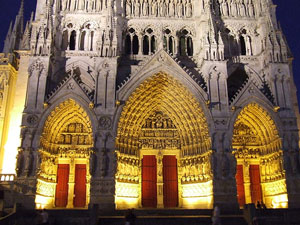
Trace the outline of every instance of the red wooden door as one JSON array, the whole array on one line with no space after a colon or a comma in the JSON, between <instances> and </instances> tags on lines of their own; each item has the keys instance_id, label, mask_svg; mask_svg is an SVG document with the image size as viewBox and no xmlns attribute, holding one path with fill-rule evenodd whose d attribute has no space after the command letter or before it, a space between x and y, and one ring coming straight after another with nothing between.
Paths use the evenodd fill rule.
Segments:
<instances>
[{"instance_id":1,"label":"red wooden door","mask_svg":"<svg viewBox=\"0 0 300 225\"><path fill-rule=\"evenodd\" d=\"M74 207L84 207L86 204L86 165L84 164L76 164L75 169L75 179L74 196L74 201L73 203Z\"/></svg>"},{"instance_id":2,"label":"red wooden door","mask_svg":"<svg viewBox=\"0 0 300 225\"><path fill-rule=\"evenodd\" d=\"M55 203L56 207L66 207L68 202L68 190L69 172L69 165L67 164L58 164L57 177L57 182L55 199Z\"/></svg>"},{"instance_id":3,"label":"red wooden door","mask_svg":"<svg viewBox=\"0 0 300 225\"><path fill-rule=\"evenodd\" d=\"M259 200L261 203L262 199L262 194L260 182L260 176L259 165L250 165L250 175L251 189L251 193L252 203L257 203Z\"/></svg>"},{"instance_id":4,"label":"red wooden door","mask_svg":"<svg viewBox=\"0 0 300 225\"><path fill-rule=\"evenodd\" d=\"M156 157L152 155L147 155L143 157L142 162L142 203L143 207L151 207L155 208L157 205L157 172L156 161Z\"/></svg>"},{"instance_id":5,"label":"red wooden door","mask_svg":"<svg viewBox=\"0 0 300 225\"><path fill-rule=\"evenodd\" d=\"M237 165L236 181L237 187L237 194L238 202L240 206L244 206L245 204L245 194L244 185L243 170L243 166L241 165Z\"/></svg>"},{"instance_id":6,"label":"red wooden door","mask_svg":"<svg viewBox=\"0 0 300 225\"><path fill-rule=\"evenodd\" d=\"M168 208L173 207L177 207L178 205L178 184L177 165L177 161L176 156L164 156L163 159L163 180L164 184L163 188L164 198L164 207Z\"/></svg>"}]
</instances>

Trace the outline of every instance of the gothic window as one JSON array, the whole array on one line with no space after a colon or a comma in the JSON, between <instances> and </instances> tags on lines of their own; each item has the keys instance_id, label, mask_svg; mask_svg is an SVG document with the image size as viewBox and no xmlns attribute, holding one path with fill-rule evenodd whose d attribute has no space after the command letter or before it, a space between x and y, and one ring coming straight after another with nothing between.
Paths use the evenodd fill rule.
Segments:
<instances>
[{"instance_id":1,"label":"gothic window","mask_svg":"<svg viewBox=\"0 0 300 225\"><path fill-rule=\"evenodd\" d=\"M93 51L93 47L94 37L94 31L92 31L90 37L91 37L90 42L90 51Z\"/></svg>"},{"instance_id":2,"label":"gothic window","mask_svg":"<svg viewBox=\"0 0 300 225\"><path fill-rule=\"evenodd\" d=\"M68 46L68 32L66 29L63 33L62 42L62 49L63 51L67 50Z\"/></svg>"},{"instance_id":3,"label":"gothic window","mask_svg":"<svg viewBox=\"0 0 300 225\"><path fill-rule=\"evenodd\" d=\"M128 31L128 34L126 35L125 42L125 53L128 54L132 54L137 55L139 51L139 39L134 29L132 28L131 27Z\"/></svg>"},{"instance_id":4,"label":"gothic window","mask_svg":"<svg viewBox=\"0 0 300 225\"><path fill-rule=\"evenodd\" d=\"M253 55L252 48L252 41L250 36L247 36L247 55Z\"/></svg>"},{"instance_id":5,"label":"gothic window","mask_svg":"<svg viewBox=\"0 0 300 225\"><path fill-rule=\"evenodd\" d=\"M156 49L156 43L155 36L152 36L151 39L151 53L154 53Z\"/></svg>"},{"instance_id":6,"label":"gothic window","mask_svg":"<svg viewBox=\"0 0 300 225\"><path fill-rule=\"evenodd\" d=\"M86 31L83 31L81 34L80 46L80 50L85 50L85 41Z\"/></svg>"},{"instance_id":7,"label":"gothic window","mask_svg":"<svg viewBox=\"0 0 300 225\"><path fill-rule=\"evenodd\" d=\"M145 37L144 35L143 42L143 53L144 55L148 55L149 53L149 39L147 35Z\"/></svg>"},{"instance_id":8,"label":"gothic window","mask_svg":"<svg viewBox=\"0 0 300 225\"><path fill-rule=\"evenodd\" d=\"M171 37L169 37L169 46L168 47L169 53L174 54L174 39L171 35Z\"/></svg>"},{"instance_id":9,"label":"gothic window","mask_svg":"<svg viewBox=\"0 0 300 225\"><path fill-rule=\"evenodd\" d=\"M125 40L125 53L129 55L131 54L131 39L129 34L127 34Z\"/></svg>"},{"instance_id":10,"label":"gothic window","mask_svg":"<svg viewBox=\"0 0 300 225\"><path fill-rule=\"evenodd\" d=\"M179 47L180 53L181 56L186 55L186 41L184 37L180 37Z\"/></svg>"},{"instance_id":11,"label":"gothic window","mask_svg":"<svg viewBox=\"0 0 300 225\"><path fill-rule=\"evenodd\" d=\"M145 33L144 37L143 38L143 53L144 55L148 55L154 53L155 53L156 49L156 39L153 33L153 30L150 28L148 28Z\"/></svg>"},{"instance_id":12,"label":"gothic window","mask_svg":"<svg viewBox=\"0 0 300 225\"><path fill-rule=\"evenodd\" d=\"M193 38L189 37L187 39L187 52L188 56L192 56L193 54L193 44L192 39Z\"/></svg>"},{"instance_id":13,"label":"gothic window","mask_svg":"<svg viewBox=\"0 0 300 225\"><path fill-rule=\"evenodd\" d=\"M139 45L138 36L136 35L133 36L132 47L132 53L135 55L137 55L139 50Z\"/></svg>"},{"instance_id":14,"label":"gothic window","mask_svg":"<svg viewBox=\"0 0 300 225\"><path fill-rule=\"evenodd\" d=\"M76 42L76 31L72 31L71 33L70 40L70 50L75 50Z\"/></svg>"},{"instance_id":15,"label":"gothic window","mask_svg":"<svg viewBox=\"0 0 300 225\"><path fill-rule=\"evenodd\" d=\"M245 40L243 36L240 36L240 54L242 55L246 55L246 45Z\"/></svg>"},{"instance_id":16,"label":"gothic window","mask_svg":"<svg viewBox=\"0 0 300 225\"><path fill-rule=\"evenodd\" d=\"M185 28L180 34L179 41L179 52L181 56L187 56L185 55L192 56L193 54L193 43L191 35Z\"/></svg>"},{"instance_id":17,"label":"gothic window","mask_svg":"<svg viewBox=\"0 0 300 225\"><path fill-rule=\"evenodd\" d=\"M168 29L166 29L164 33L164 49L171 54L174 54L174 38L171 34L171 31Z\"/></svg>"}]
</instances>

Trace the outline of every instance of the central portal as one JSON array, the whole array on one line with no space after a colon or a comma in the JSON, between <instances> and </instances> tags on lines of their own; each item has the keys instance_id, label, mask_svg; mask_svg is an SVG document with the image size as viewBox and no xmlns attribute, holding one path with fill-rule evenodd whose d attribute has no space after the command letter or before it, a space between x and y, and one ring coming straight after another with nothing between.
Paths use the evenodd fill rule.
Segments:
<instances>
[{"instance_id":1,"label":"central portal","mask_svg":"<svg viewBox=\"0 0 300 225\"><path fill-rule=\"evenodd\" d=\"M187 87L174 77L163 72L160 72L149 77L131 93L119 92L119 98L127 99L122 107L118 125L116 141L115 203L117 209L140 208L211 208L213 200L211 166L211 143L206 118L198 99L190 92ZM185 80L179 75L180 80Z\"/></svg>"},{"instance_id":2,"label":"central portal","mask_svg":"<svg viewBox=\"0 0 300 225\"><path fill-rule=\"evenodd\" d=\"M157 166L157 162L161 164L161 159L157 160L155 155L144 155L142 161L142 206L154 208L159 207L170 208L178 206L178 183L177 164L177 160L175 155L167 155L163 156L162 165L162 169L157 170L157 167L161 167L161 165ZM163 171L163 173L160 172Z\"/></svg>"}]
</instances>

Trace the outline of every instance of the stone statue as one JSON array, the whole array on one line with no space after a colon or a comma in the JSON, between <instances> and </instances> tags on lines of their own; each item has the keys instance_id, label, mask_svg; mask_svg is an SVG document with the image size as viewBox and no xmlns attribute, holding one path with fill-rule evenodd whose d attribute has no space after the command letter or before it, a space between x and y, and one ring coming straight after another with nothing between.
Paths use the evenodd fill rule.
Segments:
<instances>
[{"instance_id":1,"label":"stone statue","mask_svg":"<svg viewBox=\"0 0 300 225\"><path fill-rule=\"evenodd\" d=\"M17 157L16 168L16 170L17 176L21 176L22 172L23 172L24 156L24 151L21 149L19 149Z\"/></svg>"},{"instance_id":2,"label":"stone statue","mask_svg":"<svg viewBox=\"0 0 300 225\"><path fill-rule=\"evenodd\" d=\"M79 0L79 4L78 9L80 10L84 10L85 6L85 0Z\"/></svg>"},{"instance_id":3,"label":"stone statue","mask_svg":"<svg viewBox=\"0 0 300 225\"><path fill-rule=\"evenodd\" d=\"M67 6L67 0L61 0L61 7L62 11L66 10Z\"/></svg>"},{"instance_id":4,"label":"stone statue","mask_svg":"<svg viewBox=\"0 0 300 225\"><path fill-rule=\"evenodd\" d=\"M242 0L239 0L238 7L239 11L239 15L242 17L245 17L246 13L246 10L244 4L243 5Z\"/></svg>"},{"instance_id":5,"label":"stone statue","mask_svg":"<svg viewBox=\"0 0 300 225\"><path fill-rule=\"evenodd\" d=\"M70 9L70 11L72 11L76 10L75 5L75 0L71 0Z\"/></svg>"},{"instance_id":6,"label":"stone statue","mask_svg":"<svg viewBox=\"0 0 300 225\"><path fill-rule=\"evenodd\" d=\"M160 1L159 5L160 9L159 7L160 16L163 17L165 16L165 12L164 3L163 1Z\"/></svg>"},{"instance_id":7,"label":"stone statue","mask_svg":"<svg viewBox=\"0 0 300 225\"><path fill-rule=\"evenodd\" d=\"M169 15L170 17L174 17L175 11L175 7L173 1L170 1L169 6Z\"/></svg>"},{"instance_id":8,"label":"stone statue","mask_svg":"<svg viewBox=\"0 0 300 225\"><path fill-rule=\"evenodd\" d=\"M229 15L227 2L224 0L223 0L221 4L222 11L221 9L221 11L223 16L228 16Z\"/></svg>"},{"instance_id":9,"label":"stone statue","mask_svg":"<svg viewBox=\"0 0 300 225\"><path fill-rule=\"evenodd\" d=\"M132 10L131 0L127 0L126 3L126 16L131 16L132 14L131 8Z\"/></svg>"},{"instance_id":10,"label":"stone statue","mask_svg":"<svg viewBox=\"0 0 300 225\"><path fill-rule=\"evenodd\" d=\"M108 159L107 154L107 150L105 149L104 148L101 152L101 163L100 172L102 177L106 176L107 172L107 168L108 164L107 163Z\"/></svg>"},{"instance_id":11,"label":"stone statue","mask_svg":"<svg viewBox=\"0 0 300 225\"><path fill-rule=\"evenodd\" d=\"M191 0L188 0L187 4L186 5L186 17L190 18L192 15L192 5L190 1Z\"/></svg>"},{"instance_id":12,"label":"stone statue","mask_svg":"<svg viewBox=\"0 0 300 225\"><path fill-rule=\"evenodd\" d=\"M140 17L140 5L139 0L136 0L135 4L134 15L138 17L139 15Z\"/></svg>"},{"instance_id":13,"label":"stone statue","mask_svg":"<svg viewBox=\"0 0 300 225\"><path fill-rule=\"evenodd\" d=\"M183 10L183 6L181 2L181 0L179 0L179 2L177 4L177 15L178 17L182 17Z\"/></svg>"},{"instance_id":14,"label":"stone statue","mask_svg":"<svg viewBox=\"0 0 300 225\"><path fill-rule=\"evenodd\" d=\"M92 175L94 175L97 169L97 157L95 153L96 152L93 152L90 157L89 168L91 176Z\"/></svg>"},{"instance_id":15,"label":"stone statue","mask_svg":"<svg viewBox=\"0 0 300 225\"><path fill-rule=\"evenodd\" d=\"M149 8L148 0L144 0L143 7L143 16L148 16Z\"/></svg>"},{"instance_id":16,"label":"stone statue","mask_svg":"<svg viewBox=\"0 0 300 225\"><path fill-rule=\"evenodd\" d=\"M33 159L32 153L29 151L27 151L27 153L25 163L25 168L26 176L30 176L32 168L32 162L33 164L32 160L33 162L32 158Z\"/></svg>"},{"instance_id":17,"label":"stone statue","mask_svg":"<svg viewBox=\"0 0 300 225\"><path fill-rule=\"evenodd\" d=\"M153 3L152 1L151 13L153 16L157 16L157 3L155 0Z\"/></svg>"},{"instance_id":18,"label":"stone statue","mask_svg":"<svg viewBox=\"0 0 300 225\"><path fill-rule=\"evenodd\" d=\"M223 152L222 155L218 156L221 158L220 167L221 171L220 171L223 178L227 177L229 168L228 167L228 159L226 153Z\"/></svg>"},{"instance_id":19,"label":"stone statue","mask_svg":"<svg viewBox=\"0 0 300 225\"><path fill-rule=\"evenodd\" d=\"M297 153L291 150L290 152L289 150L289 156L291 165L291 169L293 174L296 174L298 170L298 164L296 156Z\"/></svg>"},{"instance_id":20,"label":"stone statue","mask_svg":"<svg viewBox=\"0 0 300 225\"><path fill-rule=\"evenodd\" d=\"M232 17L236 17L237 15L237 6L235 2L233 1L235 0L231 0L230 7L231 15Z\"/></svg>"},{"instance_id":21,"label":"stone statue","mask_svg":"<svg viewBox=\"0 0 300 225\"><path fill-rule=\"evenodd\" d=\"M249 17L253 17L255 15L253 3L252 5L251 1L248 5L248 13Z\"/></svg>"}]
</instances>

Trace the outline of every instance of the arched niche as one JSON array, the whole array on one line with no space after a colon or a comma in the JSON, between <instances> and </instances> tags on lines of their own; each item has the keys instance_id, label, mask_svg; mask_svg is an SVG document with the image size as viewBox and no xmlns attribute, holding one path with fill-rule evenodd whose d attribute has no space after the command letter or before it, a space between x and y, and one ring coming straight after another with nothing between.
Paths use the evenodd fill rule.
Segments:
<instances>
[{"instance_id":1,"label":"arched niche","mask_svg":"<svg viewBox=\"0 0 300 225\"><path fill-rule=\"evenodd\" d=\"M36 199L35 200L37 208L87 208L89 201L90 180L89 165L90 156L93 152L93 135L91 122L85 110L73 99L67 99L52 110L45 122L40 142L38 166Z\"/></svg>"},{"instance_id":2,"label":"arched niche","mask_svg":"<svg viewBox=\"0 0 300 225\"><path fill-rule=\"evenodd\" d=\"M250 103L241 110L234 124L232 142L232 146L234 150L234 154L237 160L237 172L236 176L238 200L241 207L245 204L262 202L269 208L286 208L288 205L287 193L285 177L285 172L283 166L283 153L281 148L282 144L278 132L278 130L273 120L268 111L256 103Z\"/></svg>"}]
</instances>

